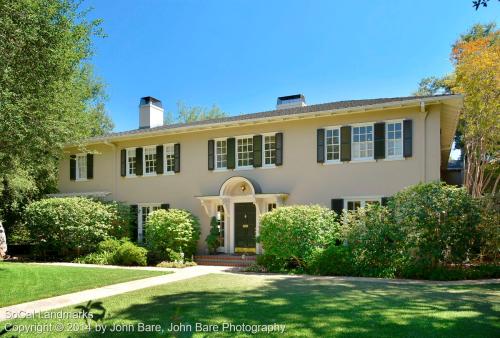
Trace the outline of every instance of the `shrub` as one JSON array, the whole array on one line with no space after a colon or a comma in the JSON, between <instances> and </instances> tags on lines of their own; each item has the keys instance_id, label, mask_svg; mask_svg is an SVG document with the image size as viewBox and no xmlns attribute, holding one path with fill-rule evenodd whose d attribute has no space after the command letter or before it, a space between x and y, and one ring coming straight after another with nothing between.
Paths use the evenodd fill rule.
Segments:
<instances>
[{"instance_id":1,"label":"shrub","mask_svg":"<svg viewBox=\"0 0 500 338\"><path fill-rule=\"evenodd\" d=\"M75 197L69 198L53 198L40 200L32 203L26 208L25 213L26 223L31 235L33 241L38 244L42 250L52 250L62 254L66 254L75 249L87 252L94 250L99 242L109 237L108 233L112 228L112 223L115 217L112 211L105 205L87 198Z\"/></svg>"},{"instance_id":2,"label":"shrub","mask_svg":"<svg viewBox=\"0 0 500 338\"><path fill-rule=\"evenodd\" d=\"M397 193L389 204L394 211L395 220L404 233L406 253L414 264L426 266L436 266L440 264L462 263L473 253L473 249L478 246L478 225L480 221L480 215L478 205L464 188L459 188L439 183L428 183L411 186Z\"/></svg>"},{"instance_id":3,"label":"shrub","mask_svg":"<svg viewBox=\"0 0 500 338\"><path fill-rule=\"evenodd\" d=\"M132 213L129 205L121 203L122 202L113 201L111 202L104 202L107 206L110 211L114 216L111 223L111 228L109 232L108 232L110 236L117 238L122 238L126 237L132 239L133 224L133 220L137 216Z\"/></svg>"},{"instance_id":4,"label":"shrub","mask_svg":"<svg viewBox=\"0 0 500 338\"><path fill-rule=\"evenodd\" d=\"M214 217L212 217L210 225L210 232L208 236L206 238L206 242L209 250L212 254L216 252L217 249L220 245L220 239L219 241L220 231L218 225L217 219Z\"/></svg>"},{"instance_id":5,"label":"shrub","mask_svg":"<svg viewBox=\"0 0 500 338\"><path fill-rule=\"evenodd\" d=\"M170 268L183 268L188 267L195 266L198 265L194 262L189 262L191 261L186 262L170 261L164 261L157 264L157 267Z\"/></svg>"},{"instance_id":6,"label":"shrub","mask_svg":"<svg viewBox=\"0 0 500 338\"><path fill-rule=\"evenodd\" d=\"M332 245L327 248L315 250L310 257L309 262L308 272L312 274L338 276L351 276L355 274L354 264L351 250L345 246L340 246Z\"/></svg>"},{"instance_id":7,"label":"shrub","mask_svg":"<svg viewBox=\"0 0 500 338\"><path fill-rule=\"evenodd\" d=\"M401 247L404 240L402 231L398 225L392 220L390 209L376 204L372 204L363 208L359 208L355 211L345 212L342 218L342 230L343 238L347 243L352 253L352 262L359 274L364 276L387 277L393 277L401 266L404 257L401 253ZM333 255L335 249L331 249Z\"/></svg>"},{"instance_id":8,"label":"shrub","mask_svg":"<svg viewBox=\"0 0 500 338\"><path fill-rule=\"evenodd\" d=\"M113 256L113 260L114 264L129 266L137 265L142 266L147 266L147 249L138 246L131 242L127 241L122 244L118 249Z\"/></svg>"},{"instance_id":9,"label":"shrub","mask_svg":"<svg viewBox=\"0 0 500 338\"><path fill-rule=\"evenodd\" d=\"M331 243L339 239L339 225L335 218L335 213L329 209L319 206L312 206L299 205L282 207L276 209L263 215L260 220L260 235L258 239L261 243L268 256L274 257L280 262L292 261L299 267L303 267L307 266L306 258L310 256L315 249L327 247Z\"/></svg>"},{"instance_id":10,"label":"shrub","mask_svg":"<svg viewBox=\"0 0 500 338\"><path fill-rule=\"evenodd\" d=\"M190 257L195 254L197 242L200 235L199 220L187 210L171 209L169 210L156 210L149 215L146 225L146 242L148 247L158 255L163 258L170 261L179 259L179 255L185 257Z\"/></svg>"},{"instance_id":11,"label":"shrub","mask_svg":"<svg viewBox=\"0 0 500 338\"><path fill-rule=\"evenodd\" d=\"M259 266L263 268L262 270L269 272L279 273L280 272L285 272L291 269L291 264L290 260L281 259L275 256L264 253L256 256L256 266Z\"/></svg>"},{"instance_id":12,"label":"shrub","mask_svg":"<svg viewBox=\"0 0 500 338\"><path fill-rule=\"evenodd\" d=\"M499 264L500 252L500 195L498 194L493 196L489 195L481 198L479 201L481 208L481 221L478 228L480 239L480 255L481 261L490 261L496 264Z\"/></svg>"},{"instance_id":13,"label":"shrub","mask_svg":"<svg viewBox=\"0 0 500 338\"><path fill-rule=\"evenodd\" d=\"M100 252L104 252L115 253L122 244L127 241L126 239L120 240L119 240L112 238L110 238L100 242L97 247L97 251Z\"/></svg>"},{"instance_id":14,"label":"shrub","mask_svg":"<svg viewBox=\"0 0 500 338\"><path fill-rule=\"evenodd\" d=\"M94 252L87 255L80 257L76 258L74 261L75 263L86 264L98 264L103 265L114 264L113 262L114 254L111 252Z\"/></svg>"}]
</instances>

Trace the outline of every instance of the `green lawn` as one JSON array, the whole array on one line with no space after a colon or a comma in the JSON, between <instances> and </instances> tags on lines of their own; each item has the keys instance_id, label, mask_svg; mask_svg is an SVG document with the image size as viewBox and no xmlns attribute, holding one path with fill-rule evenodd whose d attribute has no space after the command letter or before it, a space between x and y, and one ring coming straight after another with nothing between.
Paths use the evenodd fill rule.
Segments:
<instances>
[{"instance_id":1,"label":"green lawn","mask_svg":"<svg viewBox=\"0 0 500 338\"><path fill-rule=\"evenodd\" d=\"M111 269L84 267L70 267L15 263L0 262L0 307L45 298L122 282L161 275L166 272L149 271L126 269Z\"/></svg>"},{"instance_id":2,"label":"green lawn","mask_svg":"<svg viewBox=\"0 0 500 338\"><path fill-rule=\"evenodd\" d=\"M400 285L383 282L362 282L296 278L288 276L269 276L213 274L103 299L102 304L106 311L105 319L99 323L107 328L105 336L149 337L154 336L206 336L206 333L194 332L197 322L218 325L220 331L224 322L236 324L270 324L274 323L286 325L285 336L299 336L424 337L434 336L447 337L471 336L480 337L498 337L500 330L500 285L464 286ZM193 332L173 333L168 332L152 334L139 332L139 323L158 324L166 331L172 323L192 324ZM84 319L64 320L26 319L12 322L16 324L63 324L74 329L74 324L85 325ZM110 330L114 325L122 328L131 323L130 333L111 334ZM215 336L236 336L235 332L226 331ZM93 332L94 337L103 337L102 333ZM57 332L48 332L48 336L58 336ZM87 332L79 331L80 336L89 336ZM68 332L58 333L60 337L68 336ZM64 311L76 311L73 306ZM97 315L102 314L100 310L93 312ZM72 331L71 336L79 336Z\"/></svg>"}]
</instances>

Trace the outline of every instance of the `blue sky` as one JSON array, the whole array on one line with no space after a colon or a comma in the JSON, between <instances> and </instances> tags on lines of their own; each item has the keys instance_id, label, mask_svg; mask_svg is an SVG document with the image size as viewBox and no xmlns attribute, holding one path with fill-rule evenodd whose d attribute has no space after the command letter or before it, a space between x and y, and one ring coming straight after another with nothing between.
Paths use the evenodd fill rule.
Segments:
<instances>
[{"instance_id":1,"label":"blue sky","mask_svg":"<svg viewBox=\"0 0 500 338\"><path fill-rule=\"evenodd\" d=\"M470 0L410 0L322 1L164 0L120 1L88 0L82 5L93 7L91 16L104 19L103 27L108 37L95 40L96 54L93 60L97 74L106 82L109 98L106 107L115 124L116 131L138 128L138 105L140 97L150 95L160 99L168 110L176 112L176 103L179 99L189 105L210 106L215 103L230 115L255 112L273 109L278 96L303 93L310 104L340 100L411 95L421 77L445 74L451 70L449 56L451 44L474 23L496 21L500 6L494 1L486 8L475 11Z\"/></svg>"}]
</instances>

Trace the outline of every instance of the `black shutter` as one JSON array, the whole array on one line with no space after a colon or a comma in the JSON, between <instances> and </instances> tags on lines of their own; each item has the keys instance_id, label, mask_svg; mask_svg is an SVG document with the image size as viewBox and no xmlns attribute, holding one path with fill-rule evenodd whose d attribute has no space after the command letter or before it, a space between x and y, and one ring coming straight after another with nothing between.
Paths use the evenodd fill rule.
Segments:
<instances>
[{"instance_id":1,"label":"black shutter","mask_svg":"<svg viewBox=\"0 0 500 338\"><path fill-rule=\"evenodd\" d=\"M230 169L234 169L235 167L235 138L228 138L227 141L227 168Z\"/></svg>"},{"instance_id":2,"label":"black shutter","mask_svg":"<svg viewBox=\"0 0 500 338\"><path fill-rule=\"evenodd\" d=\"M168 210L169 210L170 206L168 203L164 203L166 204L161 204L161 209Z\"/></svg>"},{"instance_id":3,"label":"black shutter","mask_svg":"<svg viewBox=\"0 0 500 338\"><path fill-rule=\"evenodd\" d=\"M389 197L382 197L381 200L381 205L383 206L387 206L389 199Z\"/></svg>"},{"instance_id":4,"label":"black shutter","mask_svg":"<svg viewBox=\"0 0 500 338\"><path fill-rule=\"evenodd\" d=\"M411 157L412 155L412 120L404 120L403 123L403 155L406 159L406 157Z\"/></svg>"},{"instance_id":5,"label":"black shutter","mask_svg":"<svg viewBox=\"0 0 500 338\"><path fill-rule=\"evenodd\" d=\"M143 175L143 148L136 148L136 175L139 176Z\"/></svg>"},{"instance_id":6,"label":"black shutter","mask_svg":"<svg viewBox=\"0 0 500 338\"><path fill-rule=\"evenodd\" d=\"M341 161L350 161L351 159L351 126L345 126L341 127Z\"/></svg>"},{"instance_id":7,"label":"black shutter","mask_svg":"<svg viewBox=\"0 0 500 338\"><path fill-rule=\"evenodd\" d=\"M215 141L213 140L208 140L208 170L214 170L215 166Z\"/></svg>"},{"instance_id":8,"label":"black shutter","mask_svg":"<svg viewBox=\"0 0 500 338\"><path fill-rule=\"evenodd\" d=\"M76 155L71 155L70 158L70 180L76 180Z\"/></svg>"},{"instance_id":9,"label":"black shutter","mask_svg":"<svg viewBox=\"0 0 500 338\"><path fill-rule=\"evenodd\" d=\"M385 125L384 121L379 123L375 123L374 126L374 158L377 159L384 159L385 157Z\"/></svg>"},{"instance_id":10,"label":"black shutter","mask_svg":"<svg viewBox=\"0 0 500 338\"><path fill-rule=\"evenodd\" d=\"M174 143L174 171L175 173L179 173L180 171L180 143L176 143L175 145Z\"/></svg>"},{"instance_id":11,"label":"black shutter","mask_svg":"<svg viewBox=\"0 0 500 338\"><path fill-rule=\"evenodd\" d=\"M93 179L93 173L94 155L92 154L87 154L87 179Z\"/></svg>"},{"instance_id":12,"label":"black shutter","mask_svg":"<svg viewBox=\"0 0 500 338\"><path fill-rule=\"evenodd\" d=\"M254 135L253 138L253 166L256 167L261 167L262 165L262 135Z\"/></svg>"},{"instance_id":13,"label":"black shutter","mask_svg":"<svg viewBox=\"0 0 500 338\"><path fill-rule=\"evenodd\" d=\"M121 151L121 155L120 162L121 163L120 170L120 175L123 177L125 177L127 173L126 172L126 160L127 162L126 153L126 149L122 149Z\"/></svg>"},{"instance_id":14,"label":"black shutter","mask_svg":"<svg viewBox=\"0 0 500 338\"><path fill-rule=\"evenodd\" d=\"M156 150L156 173L159 174L163 174L164 172L163 150L164 149L163 145L157 145Z\"/></svg>"},{"instance_id":15,"label":"black shutter","mask_svg":"<svg viewBox=\"0 0 500 338\"><path fill-rule=\"evenodd\" d=\"M321 128L317 130L317 163L324 163L325 161L325 129Z\"/></svg>"},{"instance_id":16,"label":"black shutter","mask_svg":"<svg viewBox=\"0 0 500 338\"><path fill-rule=\"evenodd\" d=\"M276 154L275 166L279 166L283 165L283 133L281 132L275 134L275 144L276 150L275 148Z\"/></svg>"},{"instance_id":17,"label":"black shutter","mask_svg":"<svg viewBox=\"0 0 500 338\"><path fill-rule=\"evenodd\" d=\"M342 211L344 207L344 200L342 199L332 199L331 202L331 209L338 215L336 216L340 216L342 215Z\"/></svg>"},{"instance_id":18,"label":"black shutter","mask_svg":"<svg viewBox=\"0 0 500 338\"><path fill-rule=\"evenodd\" d=\"M133 242L137 242L138 236L138 205L130 205L130 235L131 239Z\"/></svg>"}]
</instances>

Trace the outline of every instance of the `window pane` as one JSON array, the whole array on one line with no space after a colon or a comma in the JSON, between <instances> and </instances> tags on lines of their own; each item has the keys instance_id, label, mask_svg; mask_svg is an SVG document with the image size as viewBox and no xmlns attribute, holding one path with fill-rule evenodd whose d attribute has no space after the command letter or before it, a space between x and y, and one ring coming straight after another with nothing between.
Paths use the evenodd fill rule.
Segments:
<instances>
[{"instance_id":1,"label":"window pane","mask_svg":"<svg viewBox=\"0 0 500 338\"><path fill-rule=\"evenodd\" d=\"M274 135L264 136L264 164L267 165L271 165L275 164L276 158L276 152L275 137Z\"/></svg>"},{"instance_id":2,"label":"window pane","mask_svg":"<svg viewBox=\"0 0 500 338\"><path fill-rule=\"evenodd\" d=\"M339 144L340 146L339 129L337 128L335 129L331 129L327 130L326 145L326 159L329 161L334 160L338 160L339 158Z\"/></svg>"},{"instance_id":3,"label":"window pane","mask_svg":"<svg viewBox=\"0 0 500 338\"><path fill-rule=\"evenodd\" d=\"M136 173L136 153L135 149L131 149L127 150L127 174L130 175L135 175Z\"/></svg>"},{"instance_id":4,"label":"window pane","mask_svg":"<svg viewBox=\"0 0 500 338\"><path fill-rule=\"evenodd\" d=\"M386 149L386 153L387 157L402 157L402 122L396 122L394 123L387 123L387 132L386 139L387 137L386 145L387 145Z\"/></svg>"},{"instance_id":5,"label":"window pane","mask_svg":"<svg viewBox=\"0 0 500 338\"><path fill-rule=\"evenodd\" d=\"M249 138L245 138L239 139L237 141L237 159L238 157L237 163L238 167L244 167L253 165L253 139L254 138L250 137Z\"/></svg>"},{"instance_id":6,"label":"window pane","mask_svg":"<svg viewBox=\"0 0 500 338\"><path fill-rule=\"evenodd\" d=\"M170 173L174 172L175 162L174 148L174 144L167 144L164 151L165 157L165 171L166 173Z\"/></svg>"},{"instance_id":7,"label":"window pane","mask_svg":"<svg viewBox=\"0 0 500 338\"><path fill-rule=\"evenodd\" d=\"M149 148L144 148L144 153L145 173L148 174L156 173L156 147L147 147Z\"/></svg>"},{"instance_id":8,"label":"window pane","mask_svg":"<svg viewBox=\"0 0 500 338\"><path fill-rule=\"evenodd\" d=\"M78 155L77 158L77 179L86 179L87 177L87 156L85 155Z\"/></svg>"},{"instance_id":9,"label":"window pane","mask_svg":"<svg viewBox=\"0 0 500 338\"><path fill-rule=\"evenodd\" d=\"M353 127L352 148L352 157L355 159L373 158L373 126L363 126L361 127Z\"/></svg>"}]
</instances>

